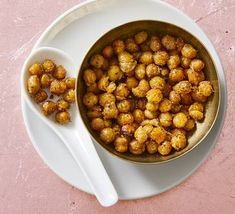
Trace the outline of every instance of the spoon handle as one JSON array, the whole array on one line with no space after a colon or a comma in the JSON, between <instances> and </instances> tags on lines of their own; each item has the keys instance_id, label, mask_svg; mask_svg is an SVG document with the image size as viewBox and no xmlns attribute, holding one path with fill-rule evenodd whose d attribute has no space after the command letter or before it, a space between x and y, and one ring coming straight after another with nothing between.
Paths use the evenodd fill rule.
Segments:
<instances>
[{"instance_id":1,"label":"spoon handle","mask_svg":"<svg viewBox=\"0 0 235 214\"><path fill-rule=\"evenodd\" d=\"M93 192L102 206L108 207L116 203L118 199L118 195L99 157L91 139L87 131L82 122L78 120L76 126L76 130L67 129L63 129L63 133L58 133L61 139L64 143L72 155L74 159L81 169L87 180Z\"/></svg>"}]
</instances>

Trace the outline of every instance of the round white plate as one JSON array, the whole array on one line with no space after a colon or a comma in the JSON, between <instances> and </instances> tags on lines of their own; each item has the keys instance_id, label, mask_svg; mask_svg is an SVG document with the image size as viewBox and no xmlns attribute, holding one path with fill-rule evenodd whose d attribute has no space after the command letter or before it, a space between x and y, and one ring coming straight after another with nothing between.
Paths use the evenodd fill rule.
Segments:
<instances>
[{"instance_id":1,"label":"round white plate","mask_svg":"<svg viewBox=\"0 0 235 214\"><path fill-rule=\"evenodd\" d=\"M160 20L173 23L187 30L199 38L204 45L208 48L210 55L214 58L214 62L217 69L220 82L221 94L221 104L217 120L213 128L210 133L203 142L190 153L174 161L159 165L140 165L126 162L110 155L97 144L96 147L100 157L118 193L120 199L136 199L150 196L158 194L171 188L182 182L196 170L206 158L213 147L220 132L224 119L227 100L226 85L222 67L219 59L212 45L206 36L202 31L192 20L176 9L166 3L154 0L118 0L99 0L97 1L90 1L81 4L69 10L61 16L47 28L38 41L34 48L45 46L49 46L58 48L68 53L79 66L84 56L93 43L103 34L116 26L132 21L144 19ZM45 162L57 175L72 185L86 192L92 193L79 168L75 163L66 148L54 133L37 118L22 98L22 104L23 114L27 130L34 147Z\"/></svg>"}]
</instances>

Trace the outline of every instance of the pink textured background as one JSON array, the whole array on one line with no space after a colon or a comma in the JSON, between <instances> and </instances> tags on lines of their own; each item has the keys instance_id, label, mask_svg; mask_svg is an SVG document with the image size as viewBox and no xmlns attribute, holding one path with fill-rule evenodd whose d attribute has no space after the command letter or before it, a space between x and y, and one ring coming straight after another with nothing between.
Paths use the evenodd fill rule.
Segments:
<instances>
[{"instance_id":1,"label":"pink textured background","mask_svg":"<svg viewBox=\"0 0 235 214\"><path fill-rule=\"evenodd\" d=\"M12 0L0 0L0 63L1 67L0 74L0 200L0 213L8 214L15 213L101 213L138 213L192 213L234 213L235 207L235 133L234 129L235 121L235 77L233 73L235 69L235 0L213 0L209 1L199 0L166 0L171 4L182 10L196 21L203 29L214 44L222 60L227 79L229 101L226 121L218 143L209 158L198 171L185 182L173 189L158 196L142 200L122 201L110 208L102 208L97 202L94 197L78 190L63 181L47 168L33 148L26 133L22 117L20 103L19 76L21 66L36 40L45 28L59 15L79 2L78 0L26 0L22 1Z\"/></svg>"}]
</instances>

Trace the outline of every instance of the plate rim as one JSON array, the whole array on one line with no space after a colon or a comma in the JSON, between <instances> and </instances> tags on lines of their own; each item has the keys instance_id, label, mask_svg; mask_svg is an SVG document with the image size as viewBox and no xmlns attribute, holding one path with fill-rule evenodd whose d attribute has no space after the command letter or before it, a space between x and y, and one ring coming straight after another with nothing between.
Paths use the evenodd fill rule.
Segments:
<instances>
[{"instance_id":1,"label":"plate rim","mask_svg":"<svg viewBox=\"0 0 235 214\"><path fill-rule=\"evenodd\" d=\"M220 126L218 131L214 137L214 141L212 143L206 154L197 164L187 175L182 177L175 182L162 189L159 193L151 194L145 196L128 198L118 198L121 200L132 200L150 197L160 194L178 185L184 181L192 175L202 164L208 157L218 141L219 136L224 125L225 120L226 116L227 102L227 87L226 78L222 64L220 58L210 40L206 35L202 29L189 17L184 13L178 9L171 5L165 2L157 0L148 0L160 4L161 4L174 10L184 17L189 21L197 25L201 32L205 37L211 46L212 50L211 50L217 58L218 59L214 59L216 63L215 67L220 66L217 70L221 70L224 81L220 80L220 85L222 84L225 86L221 88L221 95L223 90L225 96L224 99L225 102L220 105L218 112L222 110L221 115L222 117L219 126ZM72 183L64 178L63 175L59 175L53 167L48 163L46 159L41 152L30 130L29 124L26 121L26 116L27 112L25 111L25 107L27 104L21 94L21 106L23 115L23 119L26 129L28 135L35 149L43 161L55 174L61 178L67 183L77 188L82 191L93 195L92 191L85 190L83 187L72 184ZM58 23L71 13L84 6L95 2L104 1L102 0L86 0L86 1L79 3L67 10L56 18L43 32L38 39L32 49L30 53L34 50L39 47L43 40L56 24ZM223 104L224 109L221 109ZM218 78L220 79L220 74Z\"/></svg>"}]
</instances>

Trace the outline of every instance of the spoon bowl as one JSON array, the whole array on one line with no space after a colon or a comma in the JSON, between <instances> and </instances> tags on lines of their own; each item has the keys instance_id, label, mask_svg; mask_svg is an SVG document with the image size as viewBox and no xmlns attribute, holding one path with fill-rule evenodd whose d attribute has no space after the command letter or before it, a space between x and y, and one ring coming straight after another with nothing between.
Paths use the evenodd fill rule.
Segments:
<instances>
[{"instance_id":1,"label":"spoon bowl","mask_svg":"<svg viewBox=\"0 0 235 214\"><path fill-rule=\"evenodd\" d=\"M88 132L83 122L79 113L76 109L75 105L71 107L70 111L72 120L68 125L63 126L55 122L52 117L46 117L41 113L40 106L36 103L34 101L27 91L27 81L30 75L28 69L32 64L37 62L40 63L46 59L50 59L54 61L56 65L63 65L67 71L68 76L75 76L76 67L73 61L67 54L60 50L53 48L47 47L43 47L37 49L31 53L27 60L24 63L21 75L21 88L22 94L28 105L39 118L49 127L54 131L63 142L67 148L70 152L74 159L81 169L99 202L105 207L110 206L116 203L118 199L117 193L107 173L104 168L102 163L96 151L92 141Z\"/></svg>"}]
</instances>

